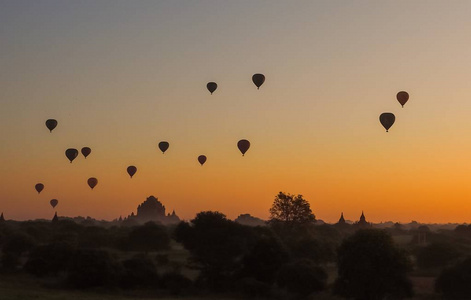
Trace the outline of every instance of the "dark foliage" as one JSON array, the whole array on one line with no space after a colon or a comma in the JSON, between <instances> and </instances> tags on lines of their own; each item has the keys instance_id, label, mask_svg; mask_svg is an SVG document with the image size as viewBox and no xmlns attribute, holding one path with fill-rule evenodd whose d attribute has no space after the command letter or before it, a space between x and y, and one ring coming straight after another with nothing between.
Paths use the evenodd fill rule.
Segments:
<instances>
[{"instance_id":1,"label":"dark foliage","mask_svg":"<svg viewBox=\"0 0 471 300\"><path fill-rule=\"evenodd\" d=\"M24 268L28 272L39 277L50 275L55 275L60 272L68 269L75 250L69 243L57 242L55 243L38 246L31 251L29 258Z\"/></svg>"},{"instance_id":2,"label":"dark foliage","mask_svg":"<svg viewBox=\"0 0 471 300\"><path fill-rule=\"evenodd\" d=\"M277 273L283 264L289 261L289 254L287 249L277 237L272 234L267 234L259 237L249 251L244 257L242 261L242 273L244 277L253 277L256 281L270 284L274 282Z\"/></svg>"},{"instance_id":3,"label":"dark foliage","mask_svg":"<svg viewBox=\"0 0 471 300\"><path fill-rule=\"evenodd\" d=\"M132 258L122 262L123 268L123 275L121 279L121 286L125 288L146 287L156 287L159 279L157 271L155 266L152 260L148 256L144 255L137 255Z\"/></svg>"},{"instance_id":4,"label":"dark foliage","mask_svg":"<svg viewBox=\"0 0 471 300\"><path fill-rule=\"evenodd\" d=\"M277 281L277 285L283 288L286 288L289 293L299 296L307 296L312 293L324 290L326 285L327 277L325 270L318 266L312 261L304 259L283 266L278 273Z\"/></svg>"},{"instance_id":5,"label":"dark foliage","mask_svg":"<svg viewBox=\"0 0 471 300\"><path fill-rule=\"evenodd\" d=\"M232 278L240 266L240 260L247 247L249 232L246 227L229 220L222 214L218 212L201 212L191 221L191 225L182 221L175 231L175 236L178 242L180 242L191 252L192 258L196 263L201 272L199 281L216 290L220 290L227 289L228 285L231 284L230 278Z\"/></svg>"},{"instance_id":6,"label":"dark foliage","mask_svg":"<svg viewBox=\"0 0 471 300\"><path fill-rule=\"evenodd\" d=\"M427 269L428 268L442 268L459 259L462 255L454 245L449 243L433 243L425 247L420 248L417 254L417 265L421 268Z\"/></svg>"},{"instance_id":7,"label":"dark foliage","mask_svg":"<svg viewBox=\"0 0 471 300\"><path fill-rule=\"evenodd\" d=\"M170 238L165 228L153 222L148 222L141 226L134 227L129 234L128 246L130 250L145 251L143 252L153 251L164 250L169 248Z\"/></svg>"},{"instance_id":8,"label":"dark foliage","mask_svg":"<svg viewBox=\"0 0 471 300\"><path fill-rule=\"evenodd\" d=\"M471 292L471 257L463 261L450 268L443 270L439 276L436 281L435 286L437 292L442 293L444 299L469 299Z\"/></svg>"},{"instance_id":9,"label":"dark foliage","mask_svg":"<svg viewBox=\"0 0 471 300\"><path fill-rule=\"evenodd\" d=\"M294 225L299 224L312 223L316 221L314 215L311 210L309 202L302 197L302 195L298 195L296 196L280 192L275 198L271 208L270 209L270 223L279 222L283 223L286 225Z\"/></svg>"},{"instance_id":10,"label":"dark foliage","mask_svg":"<svg viewBox=\"0 0 471 300\"><path fill-rule=\"evenodd\" d=\"M112 286L117 284L121 275L121 267L118 261L109 255L109 253L103 250L89 249L80 249L75 254L68 272L68 276L67 281L71 286L79 288L84 288L104 286Z\"/></svg>"},{"instance_id":11,"label":"dark foliage","mask_svg":"<svg viewBox=\"0 0 471 300\"><path fill-rule=\"evenodd\" d=\"M406 254L394 246L391 236L382 230L370 229L365 229L357 232L342 243L338 251L338 277L334 286L334 293L344 297L365 300L380 300L387 296L392 296L396 298L404 298L412 295L412 286L405 274L411 269L411 264Z\"/></svg>"},{"instance_id":12,"label":"dark foliage","mask_svg":"<svg viewBox=\"0 0 471 300\"><path fill-rule=\"evenodd\" d=\"M5 253L13 253L19 255L23 254L22 253L31 249L35 246L35 240L29 235L21 232L17 232L12 234L8 236L7 237L4 244L2 248L2 252Z\"/></svg>"},{"instance_id":13,"label":"dark foliage","mask_svg":"<svg viewBox=\"0 0 471 300\"><path fill-rule=\"evenodd\" d=\"M184 294L190 289L192 285L192 281L186 277L179 273L175 272L170 272L162 275L161 280L161 287L167 290L172 294L175 295L179 295Z\"/></svg>"},{"instance_id":14,"label":"dark foliage","mask_svg":"<svg viewBox=\"0 0 471 300\"><path fill-rule=\"evenodd\" d=\"M245 277L238 280L235 285L237 291L241 294L245 296L252 297L256 297L269 298L271 291L271 285L267 283L263 282L251 277Z\"/></svg>"}]
</instances>

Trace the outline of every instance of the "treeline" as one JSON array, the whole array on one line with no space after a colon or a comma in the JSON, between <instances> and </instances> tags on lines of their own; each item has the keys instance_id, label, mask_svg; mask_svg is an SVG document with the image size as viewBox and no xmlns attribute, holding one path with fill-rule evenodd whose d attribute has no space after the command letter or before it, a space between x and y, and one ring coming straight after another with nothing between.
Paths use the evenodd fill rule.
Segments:
<instances>
[{"instance_id":1,"label":"treeline","mask_svg":"<svg viewBox=\"0 0 471 300\"><path fill-rule=\"evenodd\" d=\"M397 226L382 230L369 228L363 229L350 225L317 225L308 202L300 196L280 194L275 199L268 226L248 227L227 219L223 213L209 211L199 213L191 221L168 227L150 222L143 225L127 226L123 225L97 226L76 223L67 219L54 222L0 222L0 269L4 276L17 273L27 273L40 278L47 278L49 286L52 278L57 288L101 288L126 291L145 290L157 295L175 294L182 295L234 295L246 298L287 299L315 298L319 295L355 299L403 299L413 296L412 276L437 276L436 289L444 299L466 299L471 293L469 282L471 271L471 237L466 228L459 227L454 231L431 232L424 228L406 231ZM411 235L413 240L399 247L393 238ZM418 234L426 234L427 244L420 244Z\"/></svg>"}]
</instances>

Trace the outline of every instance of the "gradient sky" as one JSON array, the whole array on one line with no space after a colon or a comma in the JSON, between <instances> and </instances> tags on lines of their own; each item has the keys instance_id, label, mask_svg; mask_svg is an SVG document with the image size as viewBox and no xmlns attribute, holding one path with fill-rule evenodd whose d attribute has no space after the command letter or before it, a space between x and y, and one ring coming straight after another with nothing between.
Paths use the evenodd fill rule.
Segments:
<instances>
[{"instance_id":1,"label":"gradient sky","mask_svg":"<svg viewBox=\"0 0 471 300\"><path fill-rule=\"evenodd\" d=\"M0 4L0 207L7 219L51 218L54 212L48 203L53 197L59 200L58 215L75 216L79 215L110 220L136 210L137 205L151 195L158 197L170 211L174 208L180 217L191 220L198 211L219 210L232 219L245 212L265 219L278 191L305 195L317 218L334 223L342 211L347 219L358 219L363 209L369 221L469 222L471 207L471 84L471 1L465 1L175 1L40 1L2 0ZM71 165L64 154L66 148L92 147L92 153L86 160L80 155ZM377 120L382 111L396 114L396 123L387 134ZM409 92L411 98L403 109L394 97L401 89ZM258 91L251 81L253 73L264 73L267 81ZM249 139L252 146L243 158L236 146L237 140ZM50 134L43 122L50 118L58 119L59 126ZM156 146L162 139L170 142L170 149L163 155ZM205 87L208 81L218 82L218 90L211 96ZM88 177L97 177L99 182L93 192L86 184ZM128 165L137 165L138 171L132 180L126 172ZM39 181L47 186L39 196L33 188ZM197 161L201 153L209 158L202 168Z\"/></svg>"}]
</instances>

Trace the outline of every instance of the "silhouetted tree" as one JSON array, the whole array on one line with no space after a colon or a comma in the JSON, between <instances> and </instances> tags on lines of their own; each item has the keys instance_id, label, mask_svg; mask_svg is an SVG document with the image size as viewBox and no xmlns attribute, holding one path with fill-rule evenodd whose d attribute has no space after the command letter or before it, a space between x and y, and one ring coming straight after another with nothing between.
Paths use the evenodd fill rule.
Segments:
<instances>
[{"instance_id":1,"label":"silhouetted tree","mask_svg":"<svg viewBox=\"0 0 471 300\"><path fill-rule=\"evenodd\" d=\"M442 293L444 299L469 299L471 292L471 258L468 258L462 262L461 262L450 268L443 270L437 279L435 283L435 288L437 292Z\"/></svg>"},{"instance_id":2,"label":"silhouetted tree","mask_svg":"<svg viewBox=\"0 0 471 300\"><path fill-rule=\"evenodd\" d=\"M358 230L354 235L346 239L339 248L338 253L338 277L334 285L334 293L347 298L352 298L360 300L379 300L388 295L398 298L403 298L413 295L412 286L406 275L411 268L411 264L406 254L394 245L391 236L382 230L370 229Z\"/></svg>"},{"instance_id":3,"label":"silhouetted tree","mask_svg":"<svg viewBox=\"0 0 471 300\"><path fill-rule=\"evenodd\" d=\"M75 254L68 272L67 282L71 285L78 288L83 288L103 286L112 286L118 284L122 269L118 261L107 252L108 251L93 249L80 249Z\"/></svg>"},{"instance_id":4,"label":"silhouetted tree","mask_svg":"<svg viewBox=\"0 0 471 300\"><path fill-rule=\"evenodd\" d=\"M183 275L177 272L167 272L169 273L164 273L161 277L160 281L161 287L169 291L171 294L176 295L184 294L192 285L192 281Z\"/></svg>"},{"instance_id":5,"label":"silhouetted tree","mask_svg":"<svg viewBox=\"0 0 471 300\"><path fill-rule=\"evenodd\" d=\"M248 277L252 277L261 282L268 283L273 283L276 277L276 275L281 266L289 261L289 255L288 250L277 237L272 234L270 235L265 235L258 238L247 254L243 257L242 264L243 267L242 272L243 276Z\"/></svg>"},{"instance_id":6,"label":"silhouetted tree","mask_svg":"<svg viewBox=\"0 0 471 300\"><path fill-rule=\"evenodd\" d=\"M309 202L302 197L302 195L298 195L296 196L280 192L275 198L271 208L270 209L270 223L281 222L289 225L298 224L313 223L316 221L314 215L311 210Z\"/></svg>"},{"instance_id":7,"label":"silhouetted tree","mask_svg":"<svg viewBox=\"0 0 471 300\"><path fill-rule=\"evenodd\" d=\"M21 232L17 232L10 235L6 236L5 242L2 248L1 265L3 269L10 270L14 270L20 263L20 258L23 253L35 247L35 241L28 235Z\"/></svg>"},{"instance_id":8,"label":"silhouetted tree","mask_svg":"<svg viewBox=\"0 0 471 300\"><path fill-rule=\"evenodd\" d=\"M148 256L144 255L137 255L132 258L126 260L122 262L123 268L123 276L121 280L121 286L126 288L143 287L149 287L156 286L158 281L158 274L155 266L152 260Z\"/></svg>"},{"instance_id":9,"label":"silhouetted tree","mask_svg":"<svg viewBox=\"0 0 471 300\"><path fill-rule=\"evenodd\" d=\"M157 225L153 222L148 222L143 225L133 228L129 235L129 246L131 250L138 250L147 252L150 251L157 251L167 249L169 248L170 238L165 228L165 227Z\"/></svg>"},{"instance_id":10,"label":"silhouetted tree","mask_svg":"<svg viewBox=\"0 0 471 300\"><path fill-rule=\"evenodd\" d=\"M181 222L175 230L175 236L177 241L182 243L191 253L193 261L197 263L197 267L201 270L199 281L209 285L211 288L221 290L226 289L231 282L230 280L240 266L240 259L242 255L247 248L248 233L245 227L227 219L223 213L206 211L207 212L198 213L195 219L191 220L191 224Z\"/></svg>"},{"instance_id":11,"label":"silhouetted tree","mask_svg":"<svg viewBox=\"0 0 471 300\"><path fill-rule=\"evenodd\" d=\"M50 244L38 246L31 251L29 258L24 268L30 273L40 277L50 275L56 275L58 272L67 270L73 257L75 249L70 244L62 242L56 242Z\"/></svg>"},{"instance_id":12,"label":"silhouetted tree","mask_svg":"<svg viewBox=\"0 0 471 300\"><path fill-rule=\"evenodd\" d=\"M326 285L327 277L325 270L318 266L312 261L304 259L283 266L278 273L277 281L277 285L288 290L287 291L295 295L302 296L304 297L312 293L324 290Z\"/></svg>"},{"instance_id":13,"label":"silhouetted tree","mask_svg":"<svg viewBox=\"0 0 471 300\"><path fill-rule=\"evenodd\" d=\"M447 243L433 243L425 247L420 248L417 254L417 265L421 268L435 268L444 267L448 265L455 260L460 258L461 254L454 245Z\"/></svg>"}]
</instances>

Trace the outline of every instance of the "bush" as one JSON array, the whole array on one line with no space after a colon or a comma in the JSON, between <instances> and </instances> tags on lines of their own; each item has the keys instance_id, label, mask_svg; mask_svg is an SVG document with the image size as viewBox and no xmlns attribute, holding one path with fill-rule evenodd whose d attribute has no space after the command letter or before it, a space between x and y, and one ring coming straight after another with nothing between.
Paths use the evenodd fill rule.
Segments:
<instances>
[{"instance_id":1,"label":"bush","mask_svg":"<svg viewBox=\"0 0 471 300\"><path fill-rule=\"evenodd\" d=\"M103 250L87 249L82 249L77 251L73 258L71 266L69 269L67 281L71 285L78 288L83 288L103 286L109 286L116 285L120 279L121 269L119 264L115 259L111 257L109 253Z\"/></svg>"},{"instance_id":2,"label":"bush","mask_svg":"<svg viewBox=\"0 0 471 300\"><path fill-rule=\"evenodd\" d=\"M67 270L70 264L74 252L74 248L70 245L66 243L57 242L51 244L39 246L33 249L25 266L25 270L30 273L37 276L56 275L58 272Z\"/></svg>"},{"instance_id":3,"label":"bush","mask_svg":"<svg viewBox=\"0 0 471 300\"><path fill-rule=\"evenodd\" d=\"M435 284L435 288L437 292L442 293L444 299L469 299L471 292L471 258L468 258L462 262L457 264L450 268L443 270L437 279Z\"/></svg>"},{"instance_id":4,"label":"bush","mask_svg":"<svg viewBox=\"0 0 471 300\"><path fill-rule=\"evenodd\" d=\"M192 281L186 277L179 273L174 272L170 272L162 275L161 280L161 286L172 294L174 295L178 295L182 294L190 288L192 284Z\"/></svg>"},{"instance_id":5,"label":"bush","mask_svg":"<svg viewBox=\"0 0 471 300\"><path fill-rule=\"evenodd\" d=\"M260 237L245 256L242 262L243 265L242 274L248 277L252 277L258 281L271 284L275 281L276 274L282 265L288 262L289 256L287 250L281 242L275 237L272 236L268 237Z\"/></svg>"},{"instance_id":6,"label":"bush","mask_svg":"<svg viewBox=\"0 0 471 300\"><path fill-rule=\"evenodd\" d=\"M152 260L148 257L144 255L138 255L130 259L123 261L123 276L121 279L121 286L126 288L143 287L152 287L157 285L158 281L158 276L156 268Z\"/></svg>"},{"instance_id":7,"label":"bush","mask_svg":"<svg viewBox=\"0 0 471 300\"><path fill-rule=\"evenodd\" d=\"M433 243L420 249L417 255L417 263L420 268L435 268L444 267L448 265L460 257L460 253L455 247L450 244L442 243Z\"/></svg>"},{"instance_id":8,"label":"bush","mask_svg":"<svg viewBox=\"0 0 471 300\"><path fill-rule=\"evenodd\" d=\"M237 290L241 293L246 296L253 297L269 297L271 292L271 285L250 277L245 277L238 281L235 286Z\"/></svg>"},{"instance_id":9,"label":"bush","mask_svg":"<svg viewBox=\"0 0 471 300\"><path fill-rule=\"evenodd\" d=\"M170 261L167 254L157 254L155 260L156 258L157 265L161 266L165 266L169 264Z\"/></svg>"},{"instance_id":10,"label":"bush","mask_svg":"<svg viewBox=\"0 0 471 300\"><path fill-rule=\"evenodd\" d=\"M411 282L407 279L407 273L411 268L411 264L406 253L395 247L391 236L382 230L372 229L366 229L358 231L342 243L338 251L338 277L334 286L334 293L347 298L364 299L382 299L387 296L392 296L396 298L402 298L410 296L413 294Z\"/></svg>"},{"instance_id":11,"label":"bush","mask_svg":"<svg viewBox=\"0 0 471 300\"><path fill-rule=\"evenodd\" d=\"M306 296L312 293L324 290L326 285L327 275L324 269L315 265L315 263L309 260L301 260L296 262L284 265L280 270L278 274L277 281L278 286L288 289L287 291L295 295L302 296Z\"/></svg>"},{"instance_id":12,"label":"bush","mask_svg":"<svg viewBox=\"0 0 471 300\"><path fill-rule=\"evenodd\" d=\"M132 250L144 251L145 252L152 251L156 251L168 249L170 244L170 238L165 228L165 227L157 225L153 222L147 222L146 224L133 228L129 235L129 245Z\"/></svg>"}]
</instances>

